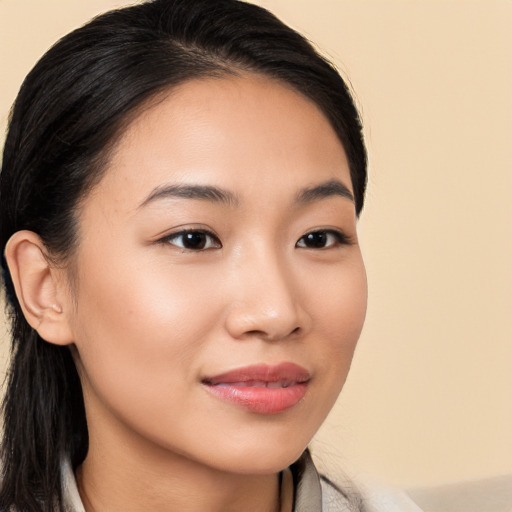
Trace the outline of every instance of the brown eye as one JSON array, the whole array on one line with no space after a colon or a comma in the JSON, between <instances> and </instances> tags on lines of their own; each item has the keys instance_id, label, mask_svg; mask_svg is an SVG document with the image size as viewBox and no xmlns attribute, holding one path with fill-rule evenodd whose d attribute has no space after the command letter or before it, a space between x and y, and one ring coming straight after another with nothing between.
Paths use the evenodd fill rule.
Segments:
<instances>
[{"instance_id":1,"label":"brown eye","mask_svg":"<svg viewBox=\"0 0 512 512\"><path fill-rule=\"evenodd\" d=\"M315 249L323 249L349 243L348 239L343 233L331 230L320 230L308 233L301 237L296 243L296 247Z\"/></svg>"},{"instance_id":2,"label":"brown eye","mask_svg":"<svg viewBox=\"0 0 512 512\"><path fill-rule=\"evenodd\" d=\"M210 232L198 230L193 230L189 231L183 231L167 236L163 241L175 246L188 250L195 251L199 251L214 248L220 248L221 244L217 237Z\"/></svg>"}]
</instances>

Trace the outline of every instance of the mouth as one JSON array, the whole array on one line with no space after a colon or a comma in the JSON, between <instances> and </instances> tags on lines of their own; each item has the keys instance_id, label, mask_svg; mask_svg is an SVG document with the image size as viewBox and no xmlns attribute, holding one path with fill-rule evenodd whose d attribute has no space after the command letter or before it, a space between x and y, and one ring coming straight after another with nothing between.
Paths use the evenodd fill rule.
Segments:
<instances>
[{"instance_id":1,"label":"mouth","mask_svg":"<svg viewBox=\"0 0 512 512\"><path fill-rule=\"evenodd\" d=\"M203 378L202 383L208 391L218 398L255 413L264 414L275 414L286 411L299 403L306 393L308 384L311 378L309 372L304 368L293 363L282 363L278 365L257 365L240 368L214 376Z\"/></svg>"}]
</instances>

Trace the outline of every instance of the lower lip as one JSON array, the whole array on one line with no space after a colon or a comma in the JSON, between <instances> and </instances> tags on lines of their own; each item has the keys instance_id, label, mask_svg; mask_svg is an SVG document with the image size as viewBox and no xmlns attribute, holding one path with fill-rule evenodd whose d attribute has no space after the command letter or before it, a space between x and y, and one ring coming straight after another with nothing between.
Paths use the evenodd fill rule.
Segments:
<instances>
[{"instance_id":1,"label":"lower lip","mask_svg":"<svg viewBox=\"0 0 512 512\"><path fill-rule=\"evenodd\" d=\"M233 403L252 412L262 414L275 414L286 411L296 405L304 396L306 392L307 383L298 383L285 388L249 387L243 386L234 386L229 384L206 385L209 392L222 399Z\"/></svg>"}]
</instances>

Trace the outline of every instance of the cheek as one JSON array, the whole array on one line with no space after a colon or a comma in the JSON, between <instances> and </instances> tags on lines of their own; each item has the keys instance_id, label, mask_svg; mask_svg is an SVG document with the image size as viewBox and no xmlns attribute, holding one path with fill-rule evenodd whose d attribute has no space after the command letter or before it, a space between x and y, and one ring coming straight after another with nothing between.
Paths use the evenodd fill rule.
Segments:
<instances>
[{"instance_id":1,"label":"cheek","mask_svg":"<svg viewBox=\"0 0 512 512\"><path fill-rule=\"evenodd\" d=\"M314 273L315 280L307 280L313 285L305 291L309 301L308 307L311 313L314 327L310 341L310 345L314 346L314 357L321 374L321 383L322 389L319 394L322 398L316 404L319 417L325 417L332 407L346 380L350 367L355 348L363 326L366 312L367 300L367 285L363 260L359 257L338 266L327 274Z\"/></svg>"},{"instance_id":2,"label":"cheek","mask_svg":"<svg viewBox=\"0 0 512 512\"><path fill-rule=\"evenodd\" d=\"M332 350L336 350L343 354L352 353L359 337L365 318L367 302L367 287L366 276L363 262L361 258L354 258L353 260L342 265L333 272L327 274L322 278L318 273L309 293L315 323L329 342Z\"/></svg>"},{"instance_id":3,"label":"cheek","mask_svg":"<svg viewBox=\"0 0 512 512\"><path fill-rule=\"evenodd\" d=\"M217 301L211 299L205 287L204 276L157 264L137 267L135 257L124 260L117 254L117 265L87 266L88 272L81 276L77 300L79 309L74 322L76 343L87 378L98 392L115 393L121 401L123 393L135 400L137 396L156 397L160 394L154 390L184 387L195 375L201 350L219 315L216 307Z\"/></svg>"},{"instance_id":4,"label":"cheek","mask_svg":"<svg viewBox=\"0 0 512 512\"><path fill-rule=\"evenodd\" d=\"M325 346L320 355L321 365L326 370L326 386L330 389L325 393L327 412L332 407L346 380L351 364L353 356L364 322L367 303L367 286L365 269L361 258L341 268L336 278L325 282L323 288L324 292L316 297L319 303L317 324L323 335Z\"/></svg>"}]
</instances>

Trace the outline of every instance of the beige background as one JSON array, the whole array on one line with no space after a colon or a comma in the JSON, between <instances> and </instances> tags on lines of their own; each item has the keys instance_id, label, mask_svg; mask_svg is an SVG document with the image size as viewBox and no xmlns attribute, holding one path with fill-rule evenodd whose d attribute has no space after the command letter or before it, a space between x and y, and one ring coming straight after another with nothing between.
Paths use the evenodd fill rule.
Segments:
<instances>
[{"instance_id":1,"label":"beige background","mask_svg":"<svg viewBox=\"0 0 512 512\"><path fill-rule=\"evenodd\" d=\"M327 463L335 462L399 485L429 485L512 473L512 174L510 169L512 132L512 0L261 0L263 4L311 38L349 76L362 108L371 160L368 204L359 226L369 275L370 299L367 322L348 383L337 406L316 440L316 450ZM5 127L8 111L23 78L44 50L56 39L100 11L127 4L120 0L0 0L0 126Z\"/></svg>"}]
</instances>

